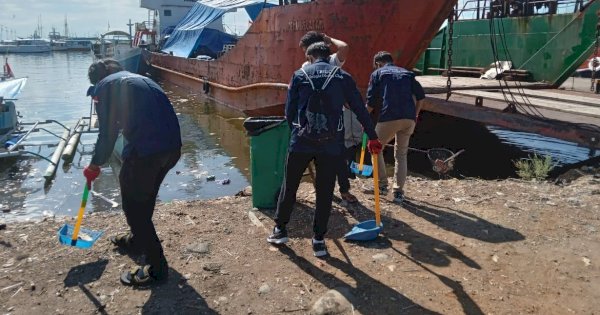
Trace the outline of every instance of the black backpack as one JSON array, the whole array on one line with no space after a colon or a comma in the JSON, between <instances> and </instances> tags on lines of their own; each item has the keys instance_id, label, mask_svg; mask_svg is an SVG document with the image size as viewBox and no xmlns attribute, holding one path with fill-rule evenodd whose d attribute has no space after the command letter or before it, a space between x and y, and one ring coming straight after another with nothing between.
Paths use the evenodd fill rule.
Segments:
<instances>
[{"instance_id":1,"label":"black backpack","mask_svg":"<svg viewBox=\"0 0 600 315\"><path fill-rule=\"evenodd\" d=\"M303 68L301 70L307 78L312 88L312 93L308 99L308 103L303 116L298 118L299 127L298 136L314 144L326 144L335 141L338 132L343 130L343 121L339 109L336 109L325 92L327 87L339 69L339 67L334 67L326 79L321 88L316 88L313 82Z\"/></svg>"}]
</instances>

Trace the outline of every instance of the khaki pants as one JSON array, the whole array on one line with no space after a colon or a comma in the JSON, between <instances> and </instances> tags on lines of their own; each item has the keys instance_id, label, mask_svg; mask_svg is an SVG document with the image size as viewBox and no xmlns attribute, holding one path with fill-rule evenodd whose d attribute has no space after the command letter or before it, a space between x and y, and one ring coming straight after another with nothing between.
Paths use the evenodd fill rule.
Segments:
<instances>
[{"instance_id":1,"label":"khaki pants","mask_svg":"<svg viewBox=\"0 0 600 315\"><path fill-rule=\"evenodd\" d=\"M376 132L381 142L384 146L388 143L395 137L395 162L394 177L393 192L402 191L406 180L407 172L407 155L410 136L412 135L415 127L415 121L410 119L402 119L384 122L379 122L376 127ZM387 187L388 183L383 156L383 151L378 156L379 180L380 187Z\"/></svg>"}]
</instances>

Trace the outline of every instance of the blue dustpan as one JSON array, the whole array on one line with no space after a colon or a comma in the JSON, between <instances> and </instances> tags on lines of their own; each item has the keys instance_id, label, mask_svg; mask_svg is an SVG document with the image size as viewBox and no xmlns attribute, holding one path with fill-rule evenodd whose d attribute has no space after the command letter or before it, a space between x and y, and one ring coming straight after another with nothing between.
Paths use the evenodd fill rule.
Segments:
<instances>
[{"instance_id":1,"label":"blue dustpan","mask_svg":"<svg viewBox=\"0 0 600 315\"><path fill-rule=\"evenodd\" d=\"M360 223L354 226L351 231L350 231L343 237L347 240L358 241L367 241L374 240L379 234L382 231L383 225L377 226L375 220L369 220Z\"/></svg>"},{"instance_id":2,"label":"blue dustpan","mask_svg":"<svg viewBox=\"0 0 600 315\"><path fill-rule=\"evenodd\" d=\"M362 171L360 170L360 166L358 163L354 162L352 162L350 166L351 170L354 174L365 176L367 177L371 175L373 171L373 167L369 165L363 165L362 167Z\"/></svg>"},{"instance_id":3,"label":"blue dustpan","mask_svg":"<svg viewBox=\"0 0 600 315\"><path fill-rule=\"evenodd\" d=\"M91 181L88 181L84 186L84 190L80 207L77 219L75 226L66 224L61 227L58 232L59 241L60 243L68 246L72 246L85 249L90 248L103 233L102 231L97 231L81 228L81 225L91 185Z\"/></svg>"},{"instance_id":4,"label":"blue dustpan","mask_svg":"<svg viewBox=\"0 0 600 315\"><path fill-rule=\"evenodd\" d=\"M77 239L74 243L72 239L74 229L74 225L65 224L60 228L58 232L59 242L64 245L73 246L84 249L90 248L98 239L103 233L103 231L95 231L83 228L80 229L77 238Z\"/></svg>"},{"instance_id":5,"label":"blue dustpan","mask_svg":"<svg viewBox=\"0 0 600 315\"><path fill-rule=\"evenodd\" d=\"M377 165L378 160L376 157L373 161L373 167L375 171L373 176L374 184L375 206L375 220L364 221L354 226L351 231L344 236L346 240L361 241L368 241L376 239L379 234L383 228L383 224L381 223L380 210L379 190L378 163Z\"/></svg>"}]
</instances>

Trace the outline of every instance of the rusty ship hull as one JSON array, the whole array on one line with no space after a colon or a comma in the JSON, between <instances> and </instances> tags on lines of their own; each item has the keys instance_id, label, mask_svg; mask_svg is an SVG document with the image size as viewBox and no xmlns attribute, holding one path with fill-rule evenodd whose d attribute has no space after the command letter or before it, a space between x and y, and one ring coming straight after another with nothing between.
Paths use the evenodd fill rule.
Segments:
<instances>
[{"instance_id":1,"label":"rusty ship hull","mask_svg":"<svg viewBox=\"0 0 600 315\"><path fill-rule=\"evenodd\" d=\"M308 31L315 30L345 41L350 45L350 54L344 67L354 78L360 90L365 92L372 69L372 55L381 50L390 51L399 65L409 68L413 67L455 5L456 1L434 0L361 0L319 0L307 3L279 6L264 9L235 47L216 60L207 61L146 52L145 57L163 80L169 81L196 93L204 93L218 101L243 112L249 116L282 115L289 81L292 74L306 59L298 45L300 38Z\"/></svg>"}]
</instances>

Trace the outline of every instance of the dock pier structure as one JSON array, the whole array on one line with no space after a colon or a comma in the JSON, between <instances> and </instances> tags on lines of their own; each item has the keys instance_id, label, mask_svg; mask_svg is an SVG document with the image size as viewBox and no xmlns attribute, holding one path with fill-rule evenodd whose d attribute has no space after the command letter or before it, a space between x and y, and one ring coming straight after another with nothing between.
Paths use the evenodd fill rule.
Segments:
<instances>
[{"instance_id":1,"label":"dock pier structure","mask_svg":"<svg viewBox=\"0 0 600 315\"><path fill-rule=\"evenodd\" d=\"M600 148L600 95L596 94L553 89L547 84L536 82L503 81L461 77L452 77L451 95L447 101L447 77L437 76L418 76L417 79L425 90L427 97L423 110L491 125L517 131L529 132L572 142L590 149L591 154Z\"/></svg>"}]
</instances>

